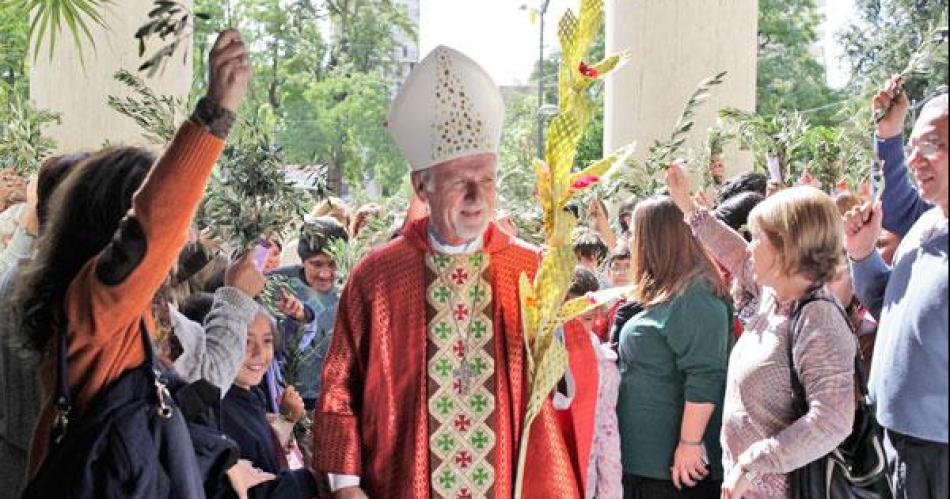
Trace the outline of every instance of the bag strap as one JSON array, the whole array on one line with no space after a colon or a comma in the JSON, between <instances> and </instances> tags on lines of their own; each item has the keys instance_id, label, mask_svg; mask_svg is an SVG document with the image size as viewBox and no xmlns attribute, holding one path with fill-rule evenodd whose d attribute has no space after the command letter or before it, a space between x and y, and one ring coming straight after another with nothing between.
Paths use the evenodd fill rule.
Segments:
<instances>
[{"instance_id":1,"label":"bag strap","mask_svg":"<svg viewBox=\"0 0 950 499\"><path fill-rule=\"evenodd\" d=\"M807 401L804 386L799 377L794 363L793 348L800 334L799 326L804 309L808 304L819 301L831 303L840 313L854 336L854 329L846 312L836 301L819 295L820 287L813 289L795 304L789 320L787 353L788 357L793 393L799 403L800 409L803 413L807 413ZM854 362L856 378L856 383L862 397L861 403L866 405L869 393L867 385L868 381L867 372L861 350L857 347Z\"/></svg>"},{"instance_id":2,"label":"bag strap","mask_svg":"<svg viewBox=\"0 0 950 499\"><path fill-rule=\"evenodd\" d=\"M66 434L69 423L69 419L73 410L71 393L68 380L68 332L59 333L58 350L57 378L54 421L51 430L50 447L57 445L62 441ZM155 356L144 317L139 319L139 335L142 340L145 351L145 360L143 364L149 366L148 370L152 383L158 388L160 405L159 414L167 414L170 418L170 410L167 406L163 397L163 392L167 394L164 383L159 372L155 368Z\"/></svg>"}]
</instances>

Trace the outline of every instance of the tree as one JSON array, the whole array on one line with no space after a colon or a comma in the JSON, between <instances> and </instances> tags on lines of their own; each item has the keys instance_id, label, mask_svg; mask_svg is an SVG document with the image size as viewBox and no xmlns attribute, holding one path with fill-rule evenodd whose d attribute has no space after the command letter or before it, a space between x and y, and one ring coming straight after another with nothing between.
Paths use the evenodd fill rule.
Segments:
<instances>
[{"instance_id":1,"label":"tree","mask_svg":"<svg viewBox=\"0 0 950 499\"><path fill-rule=\"evenodd\" d=\"M757 112L762 115L774 115L783 110L802 110L818 108L841 99L841 95L827 86L824 66L811 54L811 49L818 40L817 30L822 20L820 12L813 0L759 0L759 39L757 85ZM816 124L828 125L833 124L835 109L829 108L813 112L809 118Z\"/></svg>"},{"instance_id":2,"label":"tree","mask_svg":"<svg viewBox=\"0 0 950 499\"><path fill-rule=\"evenodd\" d=\"M858 20L850 24L840 37L851 65L852 77L849 87L852 91L865 93L882 85L890 75L901 71L908 63L915 51L929 35L934 27L947 25L948 0L857 0ZM916 75L907 81L905 87L910 98L919 100L930 95L948 82L948 50L945 40L933 56L931 65L921 74Z\"/></svg>"},{"instance_id":3,"label":"tree","mask_svg":"<svg viewBox=\"0 0 950 499\"><path fill-rule=\"evenodd\" d=\"M281 125L279 139L290 162L326 164L330 172L331 189L339 194L340 180L345 180L350 186L362 186L367 180L376 179L382 187L384 195L390 195L398 189L408 170L400 153L383 127L389 104L388 85L378 73L333 73L327 75L320 81L312 82L303 93L287 97L285 118ZM339 172L341 179L334 179L334 172Z\"/></svg>"},{"instance_id":4,"label":"tree","mask_svg":"<svg viewBox=\"0 0 950 499\"><path fill-rule=\"evenodd\" d=\"M401 30L412 39L416 36L415 28L410 22L406 13L390 0L324 0L324 7L333 27L329 65L329 68L350 67L357 71L385 70L393 65L396 45L393 28Z\"/></svg>"},{"instance_id":5,"label":"tree","mask_svg":"<svg viewBox=\"0 0 950 499\"><path fill-rule=\"evenodd\" d=\"M26 79L27 75L28 28L28 24L23 16L14 10L0 8L0 81L11 87ZM0 95L0 105L4 102Z\"/></svg>"}]
</instances>

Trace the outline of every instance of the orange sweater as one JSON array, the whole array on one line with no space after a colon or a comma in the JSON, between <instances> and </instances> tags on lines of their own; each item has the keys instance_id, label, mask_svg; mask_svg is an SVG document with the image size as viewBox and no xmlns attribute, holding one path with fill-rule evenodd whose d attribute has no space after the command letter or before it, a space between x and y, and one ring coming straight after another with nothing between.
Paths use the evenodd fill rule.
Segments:
<instances>
[{"instance_id":1,"label":"orange sweater","mask_svg":"<svg viewBox=\"0 0 950 499\"><path fill-rule=\"evenodd\" d=\"M65 309L70 335L68 346L68 376L76 410L81 412L103 388L113 383L126 371L142 364L145 354L139 332L139 320L144 316L151 331L153 324L150 307L154 295L170 271L187 239L188 229L204 192L207 180L223 148L224 142L190 121L182 125L173 141L151 171L134 198L130 216L136 220L144 232L147 246L143 259L122 282L109 286L100 280L95 271L97 262L110 248L105 249L87 263L69 286L65 299ZM45 458L54 408L53 404L57 362L54 357L43 364L40 373L44 397L40 419L34 432L30 460L29 476L33 476Z\"/></svg>"}]
</instances>

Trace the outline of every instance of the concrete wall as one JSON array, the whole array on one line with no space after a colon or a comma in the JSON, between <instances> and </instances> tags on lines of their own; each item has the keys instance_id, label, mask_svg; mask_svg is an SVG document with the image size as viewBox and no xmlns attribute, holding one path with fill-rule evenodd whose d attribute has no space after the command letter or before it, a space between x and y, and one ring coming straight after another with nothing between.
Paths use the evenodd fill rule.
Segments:
<instances>
[{"instance_id":1,"label":"concrete wall","mask_svg":"<svg viewBox=\"0 0 950 499\"><path fill-rule=\"evenodd\" d=\"M121 115L107 106L108 95L126 96L125 88L112 78L117 70L124 68L134 72L143 61L138 57L138 44L133 35L147 19L147 14L152 7L152 0L123 0L108 7L104 15L109 29L92 29L95 42L95 50L85 43L85 69L82 64L69 32L65 30L60 34L52 60L44 46L31 71L31 97L35 105L62 113L62 125L48 127L48 134L58 142L58 152L97 149L107 140L112 143L145 144L140 128L131 120ZM163 71L145 82L158 93L184 97L188 95L192 80L192 66L190 53L187 63L182 62L182 46ZM161 45L154 43L150 45L150 53Z\"/></svg>"},{"instance_id":2,"label":"concrete wall","mask_svg":"<svg viewBox=\"0 0 950 499\"><path fill-rule=\"evenodd\" d=\"M726 83L715 88L711 97L698 111L694 130L686 147L701 148L706 139L706 131L715 124L718 108L727 107L755 110L757 52L757 0L607 0L606 46L608 54L628 50L634 55L632 61L610 78L606 86L605 135L605 150L609 151L632 141L639 143L635 159L645 159L650 145L657 139L667 140L688 98L700 81L721 71L729 71ZM730 174L752 168L752 159L748 153L739 153L733 145L725 151L725 161Z\"/></svg>"}]
</instances>

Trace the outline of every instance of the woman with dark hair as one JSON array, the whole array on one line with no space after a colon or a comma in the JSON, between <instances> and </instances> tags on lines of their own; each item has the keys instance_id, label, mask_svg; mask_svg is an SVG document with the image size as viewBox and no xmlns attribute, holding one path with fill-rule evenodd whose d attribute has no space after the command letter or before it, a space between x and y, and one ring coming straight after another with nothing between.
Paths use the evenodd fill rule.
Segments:
<instances>
[{"instance_id":1,"label":"woman with dark hair","mask_svg":"<svg viewBox=\"0 0 950 499\"><path fill-rule=\"evenodd\" d=\"M27 189L27 201L18 226L10 243L0 257L0 352L0 412L3 416L0 426L0 490L9 491L15 496L19 496L22 491L30 446L30 436L35 425L40 406L40 398L36 387L35 376L38 366L38 356L27 354L19 345L20 316L8 303L22 265L30 260L37 234L46 219L47 205L53 189L76 164L86 158L89 154L76 154L49 158L40 167L37 178L30 182Z\"/></svg>"},{"instance_id":2,"label":"woman with dark hair","mask_svg":"<svg viewBox=\"0 0 950 499\"><path fill-rule=\"evenodd\" d=\"M668 169L667 182L671 195L686 215L688 226L715 258L734 276L745 291L759 298L759 306L733 350L728 373L722 428L723 464L726 473L722 499L783 499L790 496L787 474L831 452L851 433L855 410L854 366L857 344L846 319L826 287L840 269L844 259L844 229L835 203L828 195L808 186L783 190L759 204L749 216L752 241L748 244L741 236L692 203L686 173L676 164ZM794 377L800 381L805 400L795 396ZM794 311L798 309L797 328L791 328ZM800 402L808 408L803 415L796 405Z\"/></svg>"},{"instance_id":3,"label":"woman with dark hair","mask_svg":"<svg viewBox=\"0 0 950 499\"><path fill-rule=\"evenodd\" d=\"M24 272L14 302L22 316L22 328L29 346L45 355L40 374L45 401L33 438L29 475L34 476L46 458L54 415L53 392L58 360L55 346L61 334L68 334L67 379L73 398L73 418L80 418L95 398L126 373L143 365L148 354L142 336L155 326L150 308L154 295L169 273L187 239L188 229L210 174L222 150L236 112L246 93L250 70L247 51L237 32L231 29L219 36L211 53L209 90L157 163L153 154L138 148L114 148L97 153L76 167L56 190L49 209L50 217L37 244L39 252Z\"/></svg>"},{"instance_id":4,"label":"woman with dark hair","mask_svg":"<svg viewBox=\"0 0 950 499\"><path fill-rule=\"evenodd\" d=\"M638 204L633 217L631 245L632 261L631 275L636 288L632 297L643 309L625 323L619 337L621 388L617 408L620 426L624 475L624 497L631 499L694 498L718 499L723 474L720 464L719 431L731 337L732 310L727 289L713 262L682 221L683 214L670 197L653 197Z\"/></svg>"}]
</instances>

